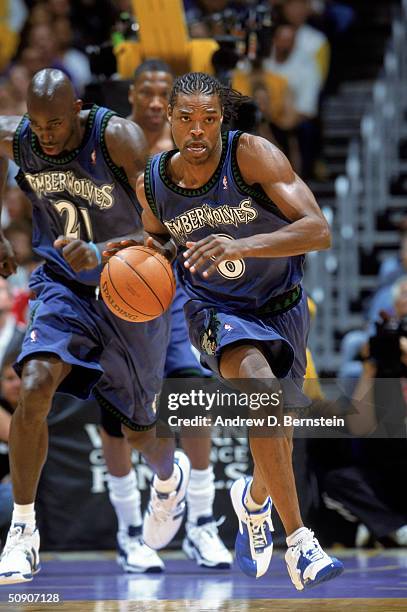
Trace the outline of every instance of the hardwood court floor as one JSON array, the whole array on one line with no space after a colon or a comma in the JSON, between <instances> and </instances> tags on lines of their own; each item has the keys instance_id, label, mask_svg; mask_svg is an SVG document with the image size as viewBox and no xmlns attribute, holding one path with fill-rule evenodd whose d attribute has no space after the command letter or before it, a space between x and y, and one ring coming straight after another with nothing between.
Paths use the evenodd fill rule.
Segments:
<instances>
[{"instance_id":1,"label":"hardwood court floor","mask_svg":"<svg viewBox=\"0 0 407 612\"><path fill-rule=\"evenodd\" d=\"M176 554L163 555L167 571L163 574L138 575L123 574L110 553L79 553L42 556L43 569L32 582L21 585L0 586L0 610L10 612L184 612L306 612L309 608L313 612L407 612L407 551L393 551L342 551L338 556L344 561L346 570L342 576L330 582L302 592L295 591L287 575L282 553L275 553L268 575L258 580L247 578L235 567L230 571L205 570ZM60 603L44 602L51 595L58 596Z\"/></svg>"}]
</instances>

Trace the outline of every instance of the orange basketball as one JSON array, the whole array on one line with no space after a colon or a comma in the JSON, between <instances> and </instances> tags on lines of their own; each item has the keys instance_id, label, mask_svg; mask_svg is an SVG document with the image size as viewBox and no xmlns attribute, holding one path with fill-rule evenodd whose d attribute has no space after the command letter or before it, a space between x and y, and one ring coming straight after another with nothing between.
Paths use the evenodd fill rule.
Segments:
<instances>
[{"instance_id":1,"label":"orange basketball","mask_svg":"<svg viewBox=\"0 0 407 612\"><path fill-rule=\"evenodd\" d=\"M100 288L103 299L108 308L117 316L122 319L133 322L143 322L151 320L163 314L170 305L174 297L176 284L171 265L167 259L152 249L144 246L133 246L122 250L110 258L104 267L101 275Z\"/></svg>"}]
</instances>

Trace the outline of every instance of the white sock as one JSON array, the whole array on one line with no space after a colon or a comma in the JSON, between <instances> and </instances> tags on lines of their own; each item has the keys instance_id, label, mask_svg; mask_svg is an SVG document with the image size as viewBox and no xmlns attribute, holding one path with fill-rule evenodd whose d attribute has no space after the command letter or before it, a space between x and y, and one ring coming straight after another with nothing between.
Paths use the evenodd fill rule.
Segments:
<instances>
[{"instance_id":1,"label":"white sock","mask_svg":"<svg viewBox=\"0 0 407 612\"><path fill-rule=\"evenodd\" d=\"M244 503L247 509L251 512L253 512L261 510L264 506L266 502L266 500L261 504L259 504L253 500L252 496L251 495L251 488L252 482L247 488Z\"/></svg>"},{"instance_id":2,"label":"white sock","mask_svg":"<svg viewBox=\"0 0 407 612\"><path fill-rule=\"evenodd\" d=\"M215 489L213 467L209 466L208 468L203 470L191 469L190 478L186 494L187 504L187 522L196 524L199 517L209 517L213 515L213 505L215 494Z\"/></svg>"},{"instance_id":3,"label":"white sock","mask_svg":"<svg viewBox=\"0 0 407 612\"><path fill-rule=\"evenodd\" d=\"M172 475L166 480L160 480L157 475L154 476L153 481L153 485L155 489L161 493L170 493L175 490L178 486L180 482L181 478L181 471L178 464L174 464Z\"/></svg>"},{"instance_id":4,"label":"white sock","mask_svg":"<svg viewBox=\"0 0 407 612\"><path fill-rule=\"evenodd\" d=\"M116 477L109 474L107 482L110 500L114 508L118 521L118 527L120 531L127 531L129 526L140 526L142 522L141 509L141 496L137 486L137 478L134 470L131 470L128 475L121 477Z\"/></svg>"},{"instance_id":5,"label":"white sock","mask_svg":"<svg viewBox=\"0 0 407 612\"><path fill-rule=\"evenodd\" d=\"M286 542L288 547L292 546L296 546L300 541L309 537L309 533L310 533L309 529L303 526L299 528L291 534L286 538Z\"/></svg>"},{"instance_id":6,"label":"white sock","mask_svg":"<svg viewBox=\"0 0 407 612\"><path fill-rule=\"evenodd\" d=\"M34 503L21 505L14 503L13 511L12 520L11 524L20 523L24 523L28 525L32 529L34 529L36 523L35 518L35 514Z\"/></svg>"}]
</instances>

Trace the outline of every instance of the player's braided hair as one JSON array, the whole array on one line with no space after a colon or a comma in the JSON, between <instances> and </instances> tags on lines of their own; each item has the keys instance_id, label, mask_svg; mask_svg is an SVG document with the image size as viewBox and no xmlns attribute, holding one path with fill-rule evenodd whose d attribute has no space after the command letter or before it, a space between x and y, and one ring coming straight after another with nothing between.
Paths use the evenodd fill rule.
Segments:
<instances>
[{"instance_id":1,"label":"player's braided hair","mask_svg":"<svg viewBox=\"0 0 407 612\"><path fill-rule=\"evenodd\" d=\"M216 78L205 73L197 72L191 72L176 78L170 96L169 104L172 108L176 101L178 94L191 94L200 93L204 95L218 95L220 100L224 117L224 121L228 123L237 116L239 107L243 104L251 100L250 98L233 89L222 84Z\"/></svg>"}]
</instances>

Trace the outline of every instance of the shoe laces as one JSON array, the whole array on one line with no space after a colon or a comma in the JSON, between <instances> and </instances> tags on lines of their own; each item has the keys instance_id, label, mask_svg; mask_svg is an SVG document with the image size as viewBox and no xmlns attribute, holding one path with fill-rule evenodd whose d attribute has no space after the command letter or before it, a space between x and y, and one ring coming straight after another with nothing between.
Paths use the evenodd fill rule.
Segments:
<instances>
[{"instance_id":1,"label":"shoe laces","mask_svg":"<svg viewBox=\"0 0 407 612\"><path fill-rule=\"evenodd\" d=\"M18 550L25 551L29 549L27 546L27 542L25 541L23 529L20 525L12 526L10 529L3 552L1 556L2 558L12 551Z\"/></svg>"},{"instance_id":2,"label":"shoe laces","mask_svg":"<svg viewBox=\"0 0 407 612\"><path fill-rule=\"evenodd\" d=\"M248 519L252 536L253 545L255 550L260 549L264 549L267 545L267 536L266 529L267 525L268 514L263 513L258 515L254 514L249 514Z\"/></svg>"},{"instance_id":3,"label":"shoe laces","mask_svg":"<svg viewBox=\"0 0 407 612\"><path fill-rule=\"evenodd\" d=\"M160 522L164 522L171 518L175 507L179 506L182 510L182 506L185 502L182 500L177 503L177 495L175 491L168 494L159 494L152 486L152 491L150 503L150 509L154 515L155 519Z\"/></svg>"},{"instance_id":4,"label":"shoe laces","mask_svg":"<svg viewBox=\"0 0 407 612\"><path fill-rule=\"evenodd\" d=\"M302 554L311 563L322 559L325 554L321 548L318 541L314 536L314 532L310 531L309 536L304 540L300 540L296 546L298 550L298 554Z\"/></svg>"}]
</instances>

